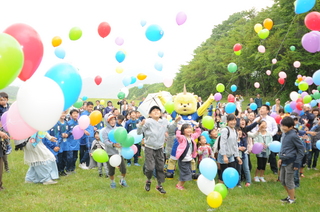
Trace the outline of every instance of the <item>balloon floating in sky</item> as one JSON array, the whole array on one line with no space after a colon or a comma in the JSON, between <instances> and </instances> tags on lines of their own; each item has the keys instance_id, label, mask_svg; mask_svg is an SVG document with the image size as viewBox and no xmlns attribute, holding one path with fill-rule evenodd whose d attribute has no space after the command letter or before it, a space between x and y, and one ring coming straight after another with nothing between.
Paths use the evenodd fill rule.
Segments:
<instances>
[{"instance_id":1,"label":"balloon floating in sky","mask_svg":"<svg viewBox=\"0 0 320 212\"><path fill-rule=\"evenodd\" d=\"M80 39L82 35L82 30L78 27L73 27L69 32L69 36L70 40L74 40L73 41Z\"/></svg>"},{"instance_id":2,"label":"balloon floating in sky","mask_svg":"<svg viewBox=\"0 0 320 212\"><path fill-rule=\"evenodd\" d=\"M166 87L171 87L173 83L173 79L171 78L165 78L163 82Z\"/></svg>"},{"instance_id":3,"label":"balloon floating in sky","mask_svg":"<svg viewBox=\"0 0 320 212\"><path fill-rule=\"evenodd\" d=\"M98 34L103 38L107 37L110 33L111 32L111 28L109 24L107 22L103 22L99 24L98 29Z\"/></svg>"},{"instance_id":4,"label":"balloon floating in sky","mask_svg":"<svg viewBox=\"0 0 320 212\"><path fill-rule=\"evenodd\" d=\"M131 81L131 77L129 76L125 76L122 80L123 85L126 86L130 85L132 80Z\"/></svg>"},{"instance_id":5,"label":"balloon floating in sky","mask_svg":"<svg viewBox=\"0 0 320 212\"><path fill-rule=\"evenodd\" d=\"M100 76L96 76L94 80L97 85L100 85L102 81L102 78Z\"/></svg>"},{"instance_id":6,"label":"balloon floating in sky","mask_svg":"<svg viewBox=\"0 0 320 212\"><path fill-rule=\"evenodd\" d=\"M137 80L137 78L133 76L131 76L131 83L129 84L134 84Z\"/></svg>"},{"instance_id":7,"label":"balloon floating in sky","mask_svg":"<svg viewBox=\"0 0 320 212\"><path fill-rule=\"evenodd\" d=\"M141 20L140 23L140 24L143 28L145 26L147 22L145 20Z\"/></svg>"},{"instance_id":8,"label":"balloon floating in sky","mask_svg":"<svg viewBox=\"0 0 320 212\"><path fill-rule=\"evenodd\" d=\"M123 68L119 66L116 68L116 73L121 74L123 72Z\"/></svg>"},{"instance_id":9,"label":"balloon floating in sky","mask_svg":"<svg viewBox=\"0 0 320 212\"><path fill-rule=\"evenodd\" d=\"M311 53L314 53L320 51L320 33L315 31L313 31L308 33L307 33L303 36L301 41L303 48L307 51Z\"/></svg>"},{"instance_id":10,"label":"balloon floating in sky","mask_svg":"<svg viewBox=\"0 0 320 212\"><path fill-rule=\"evenodd\" d=\"M59 36L55 36L52 40L52 45L53 47L57 47L57 46L61 45L62 41L62 40Z\"/></svg>"},{"instance_id":11,"label":"balloon floating in sky","mask_svg":"<svg viewBox=\"0 0 320 212\"><path fill-rule=\"evenodd\" d=\"M176 22L179 26L180 25L184 24L187 19L187 15L183 12L182 11L180 12L176 15Z\"/></svg>"},{"instance_id":12,"label":"balloon floating in sky","mask_svg":"<svg viewBox=\"0 0 320 212\"><path fill-rule=\"evenodd\" d=\"M160 26L153 24L155 25L150 25L146 30L145 34L148 40L152 41L154 42L159 40L163 37L164 33L164 32Z\"/></svg>"},{"instance_id":13,"label":"balloon floating in sky","mask_svg":"<svg viewBox=\"0 0 320 212\"><path fill-rule=\"evenodd\" d=\"M65 50L60 46L58 47L56 47L54 52L56 56L60 59L64 59L66 54Z\"/></svg>"},{"instance_id":14,"label":"balloon floating in sky","mask_svg":"<svg viewBox=\"0 0 320 212\"><path fill-rule=\"evenodd\" d=\"M308 12L310 10L315 6L316 0L297 0L295 6L295 12L296 14L300 14Z\"/></svg>"},{"instance_id":15,"label":"balloon floating in sky","mask_svg":"<svg viewBox=\"0 0 320 212\"><path fill-rule=\"evenodd\" d=\"M273 26L273 21L269 18L268 18L264 20L263 25L266 29L271 30Z\"/></svg>"},{"instance_id":16,"label":"balloon floating in sky","mask_svg":"<svg viewBox=\"0 0 320 212\"><path fill-rule=\"evenodd\" d=\"M160 52L159 50L158 55L161 59L164 55L165 54L161 51Z\"/></svg>"},{"instance_id":17,"label":"balloon floating in sky","mask_svg":"<svg viewBox=\"0 0 320 212\"><path fill-rule=\"evenodd\" d=\"M256 25L255 23L254 29L256 33L259 33L262 29L263 28L261 24L257 23Z\"/></svg>"},{"instance_id":18,"label":"balloon floating in sky","mask_svg":"<svg viewBox=\"0 0 320 212\"><path fill-rule=\"evenodd\" d=\"M140 73L137 75L137 79L142 80L146 79L147 77L147 75Z\"/></svg>"},{"instance_id":19,"label":"balloon floating in sky","mask_svg":"<svg viewBox=\"0 0 320 212\"><path fill-rule=\"evenodd\" d=\"M154 65L155 69L158 71L162 71L163 67L162 63L158 62L157 61Z\"/></svg>"},{"instance_id":20,"label":"balloon floating in sky","mask_svg":"<svg viewBox=\"0 0 320 212\"><path fill-rule=\"evenodd\" d=\"M117 37L115 40L115 43L120 46L123 45L124 41L125 40L121 37Z\"/></svg>"},{"instance_id":21,"label":"balloon floating in sky","mask_svg":"<svg viewBox=\"0 0 320 212\"><path fill-rule=\"evenodd\" d=\"M264 39L265 39L269 36L269 32L270 33L268 29L262 29L264 30L260 30L258 34L259 38Z\"/></svg>"},{"instance_id":22,"label":"balloon floating in sky","mask_svg":"<svg viewBox=\"0 0 320 212\"><path fill-rule=\"evenodd\" d=\"M235 73L237 70L237 65L234 63L229 63L227 68L230 73Z\"/></svg>"},{"instance_id":23,"label":"balloon floating in sky","mask_svg":"<svg viewBox=\"0 0 320 212\"><path fill-rule=\"evenodd\" d=\"M126 57L124 52L122 51L118 51L115 56L116 60L120 63L124 61L125 57Z\"/></svg>"}]
</instances>

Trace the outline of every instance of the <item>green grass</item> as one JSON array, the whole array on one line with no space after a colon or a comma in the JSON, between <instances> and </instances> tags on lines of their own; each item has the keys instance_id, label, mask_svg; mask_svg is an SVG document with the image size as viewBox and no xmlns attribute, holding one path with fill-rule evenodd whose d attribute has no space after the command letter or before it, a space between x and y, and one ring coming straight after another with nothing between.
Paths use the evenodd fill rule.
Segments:
<instances>
[{"instance_id":1,"label":"green grass","mask_svg":"<svg viewBox=\"0 0 320 212\"><path fill-rule=\"evenodd\" d=\"M28 166L23 163L23 151L14 152L9 155L10 173L4 173L3 178L4 186L6 189L0 192L0 211L68 211L177 211L211 211L206 201L206 196L200 192L195 181L190 181L185 184L186 190L182 191L175 189L175 185L178 180L178 171L174 180L167 180L163 185L167 192L167 195L161 195L154 189L155 181L153 181L152 188L149 193L144 190L145 177L142 173L142 167L138 167L134 166L128 167L126 180L129 186L128 188L121 188L118 183L116 189L109 188L110 180L98 177L98 173L97 169L86 170L76 169L76 174L61 178L57 185L25 184L24 179ZM306 177L301 180L301 187L296 191L297 203L292 205L283 204L278 200L287 196L280 183L276 181L276 176L272 174L267 165L266 177L267 183L252 183L251 187L247 188L238 188L230 189L220 208L214 211L225 211L229 212L238 211L311 211L319 211L320 183L320 172L312 170L305 172ZM116 170L116 181L118 182L120 178L119 170ZM253 167L256 167L255 157L252 156ZM139 159L141 165L143 160Z\"/></svg>"}]
</instances>

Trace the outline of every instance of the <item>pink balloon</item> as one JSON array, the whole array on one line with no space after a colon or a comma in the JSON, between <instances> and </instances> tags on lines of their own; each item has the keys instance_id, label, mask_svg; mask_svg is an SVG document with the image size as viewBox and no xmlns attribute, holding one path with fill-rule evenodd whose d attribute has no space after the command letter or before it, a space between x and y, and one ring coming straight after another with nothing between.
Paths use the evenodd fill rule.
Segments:
<instances>
[{"instance_id":1,"label":"pink balloon","mask_svg":"<svg viewBox=\"0 0 320 212\"><path fill-rule=\"evenodd\" d=\"M29 126L22 118L19 112L17 102L14 102L9 109L7 117L7 125L8 131L11 137L12 138L16 140L21 140L26 139L38 131Z\"/></svg>"},{"instance_id":2,"label":"pink balloon","mask_svg":"<svg viewBox=\"0 0 320 212\"><path fill-rule=\"evenodd\" d=\"M83 130L78 126L80 125L78 125L74 127L72 131L72 133L74 137L74 139L80 139L84 134L84 130Z\"/></svg>"},{"instance_id":3,"label":"pink balloon","mask_svg":"<svg viewBox=\"0 0 320 212\"><path fill-rule=\"evenodd\" d=\"M163 82L166 87L171 87L173 83L173 79L171 78L165 78Z\"/></svg>"},{"instance_id":4,"label":"pink balloon","mask_svg":"<svg viewBox=\"0 0 320 212\"><path fill-rule=\"evenodd\" d=\"M295 68L299 68L301 65L302 64L298 61L295 61L293 64L293 65Z\"/></svg>"},{"instance_id":5,"label":"pink balloon","mask_svg":"<svg viewBox=\"0 0 320 212\"><path fill-rule=\"evenodd\" d=\"M136 154L138 150L137 146L136 145L132 145L130 148L133 150L134 154Z\"/></svg>"},{"instance_id":6,"label":"pink balloon","mask_svg":"<svg viewBox=\"0 0 320 212\"><path fill-rule=\"evenodd\" d=\"M8 111L7 111L3 113L1 117L1 122L2 126L4 129L4 130L8 132L7 123L6 124L7 119Z\"/></svg>"},{"instance_id":7,"label":"pink balloon","mask_svg":"<svg viewBox=\"0 0 320 212\"><path fill-rule=\"evenodd\" d=\"M259 82L255 82L254 85L255 88L259 88L260 87L260 83Z\"/></svg>"},{"instance_id":8,"label":"pink balloon","mask_svg":"<svg viewBox=\"0 0 320 212\"><path fill-rule=\"evenodd\" d=\"M304 81L308 83L308 85L312 85L313 84L313 80L312 77L306 77Z\"/></svg>"},{"instance_id":9,"label":"pink balloon","mask_svg":"<svg viewBox=\"0 0 320 212\"><path fill-rule=\"evenodd\" d=\"M317 92L317 90L313 89L312 92L313 94Z\"/></svg>"},{"instance_id":10,"label":"pink balloon","mask_svg":"<svg viewBox=\"0 0 320 212\"><path fill-rule=\"evenodd\" d=\"M263 151L263 147L262 143L254 143L253 147L252 148L252 153L257 154L261 153L262 149Z\"/></svg>"},{"instance_id":11,"label":"pink balloon","mask_svg":"<svg viewBox=\"0 0 320 212\"><path fill-rule=\"evenodd\" d=\"M115 39L115 43L120 46L124 43L124 39L120 37L118 37Z\"/></svg>"},{"instance_id":12,"label":"pink balloon","mask_svg":"<svg viewBox=\"0 0 320 212\"><path fill-rule=\"evenodd\" d=\"M267 70L266 73L267 75L271 75L271 71L269 70Z\"/></svg>"},{"instance_id":13,"label":"pink balloon","mask_svg":"<svg viewBox=\"0 0 320 212\"><path fill-rule=\"evenodd\" d=\"M272 59L272 63L275 64L277 63L277 59L273 58L275 59Z\"/></svg>"},{"instance_id":14,"label":"pink balloon","mask_svg":"<svg viewBox=\"0 0 320 212\"><path fill-rule=\"evenodd\" d=\"M179 26L180 25L184 24L187 18L186 14L183 12L179 12L176 16L176 22Z\"/></svg>"},{"instance_id":15,"label":"pink balloon","mask_svg":"<svg viewBox=\"0 0 320 212\"><path fill-rule=\"evenodd\" d=\"M302 92L301 94L301 98L305 97L305 96L309 94L306 92Z\"/></svg>"},{"instance_id":16,"label":"pink balloon","mask_svg":"<svg viewBox=\"0 0 320 212\"><path fill-rule=\"evenodd\" d=\"M266 50L264 46L263 45L259 45L258 47L258 51L261 53L265 53Z\"/></svg>"},{"instance_id":17,"label":"pink balloon","mask_svg":"<svg viewBox=\"0 0 320 212\"><path fill-rule=\"evenodd\" d=\"M90 122L90 118L86 115L82 115L78 120L79 125L80 129L84 130L89 126Z\"/></svg>"},{"instance_id":18,"label":"pink balloon","mask_svg":"<svg viewBox=\"0 0 320 212\"><path fill-rule=\"evenodd\" d=\"M216 93L214 96L215 101L219 101L223 98L222 97L221 93Z\"/></svg>"},{"instance_id":19,"label":"pink balloon","mask_svg":"<svg viewBox=\"0 0 320 212\"><path fill-rule=\"evenodd\" d=\"M286 78L287 76L287 74L285 72L281 71L282 72L278 72L280 73L278 74L280 78Z\"/></svg>"},{"instance_id":20,"label":"pink balloon","mask_svg":"<svg viewBox=\"0 0 320 212\"><path fill-rule=\"evenodd\" d=\"M298 75L297 78L302 77L302 75Z\"/></svg>"}]
</instances>

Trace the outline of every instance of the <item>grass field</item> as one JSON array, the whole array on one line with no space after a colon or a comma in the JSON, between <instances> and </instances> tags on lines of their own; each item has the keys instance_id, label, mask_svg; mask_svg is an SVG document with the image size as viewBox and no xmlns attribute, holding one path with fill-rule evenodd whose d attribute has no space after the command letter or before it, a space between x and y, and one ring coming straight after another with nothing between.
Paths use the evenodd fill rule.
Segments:
<instances>
[{"instance_id":1,"label":"grass field","mask_svg":"<svg viewBox=\"0 0 320 212\"><path fill-rule=\"evenodd\" d=\"M66 177L61 177L58 184L54 185L28 184L24 184L24 178L28 168L23 161L23 151L13 152L9 155L10 173L4 173L3 178L4 186L6 189L0 192L0 212L10 211L14 212L19 211L127 211L196 211L213 211L207 204L205 195L201 193L197 186L196 181L187 182L185 186L186 190L181 191L174 188L178 180L178 171L174 180L167 180L164 184L167 194L162 196L154 189L155 181L153 181L152 188L149 193L144 190L145 177L142 173L142 168L134 166L128 167L127 180L129 187L121 188L118 184L116 189L109 188L110 180L98 177L98 173L97 169L85 170L79 168L75 169L77 173ZM266 177L267 183L252 183L251 187L247 187L230 189L220 208L213 210L216 211L267 211L271 212L276 211L309 211L307 212L319 211L320 181L320 171L310 170L305 172L306 177L301 180L301 186L296 192L297 200L296 204L289 205L280 203L279 199L284 198L286 195L282 186L276 180L276 176L272 174L267 165ZM120 173L116 169L116 180L120 180ZM253 156L253 167L256 167L255 162L255 157ZM141 165L144 159L139 159Z\"/></svg>"}]
</instances>

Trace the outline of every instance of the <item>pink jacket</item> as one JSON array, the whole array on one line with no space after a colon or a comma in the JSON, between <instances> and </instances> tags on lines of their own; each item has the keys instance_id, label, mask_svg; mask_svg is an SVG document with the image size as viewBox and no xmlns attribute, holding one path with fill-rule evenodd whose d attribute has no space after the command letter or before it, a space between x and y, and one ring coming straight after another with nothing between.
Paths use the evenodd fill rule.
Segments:
<instances>
[{"instance_id":1,"label":"pink jacket","mask_svg":"<svg viewBox=\"0 0 320 212\"><path fill-rule=\"evenodd\" d=\"M178 160L186 148L187 146L187 140L185 136L183 135L181 135L181 131L179 130L177 130L176 133L176 137L179 143L179 144L176 151L176 157ZM194 140L198 138L199 137L201 133L201 129L200 128L196 128L195 133L194 132L191 136L191 139L193 143L194 148L192 153L192 157L195 158L197 155L197 146Z\"/></svg>"}]
</instances>

